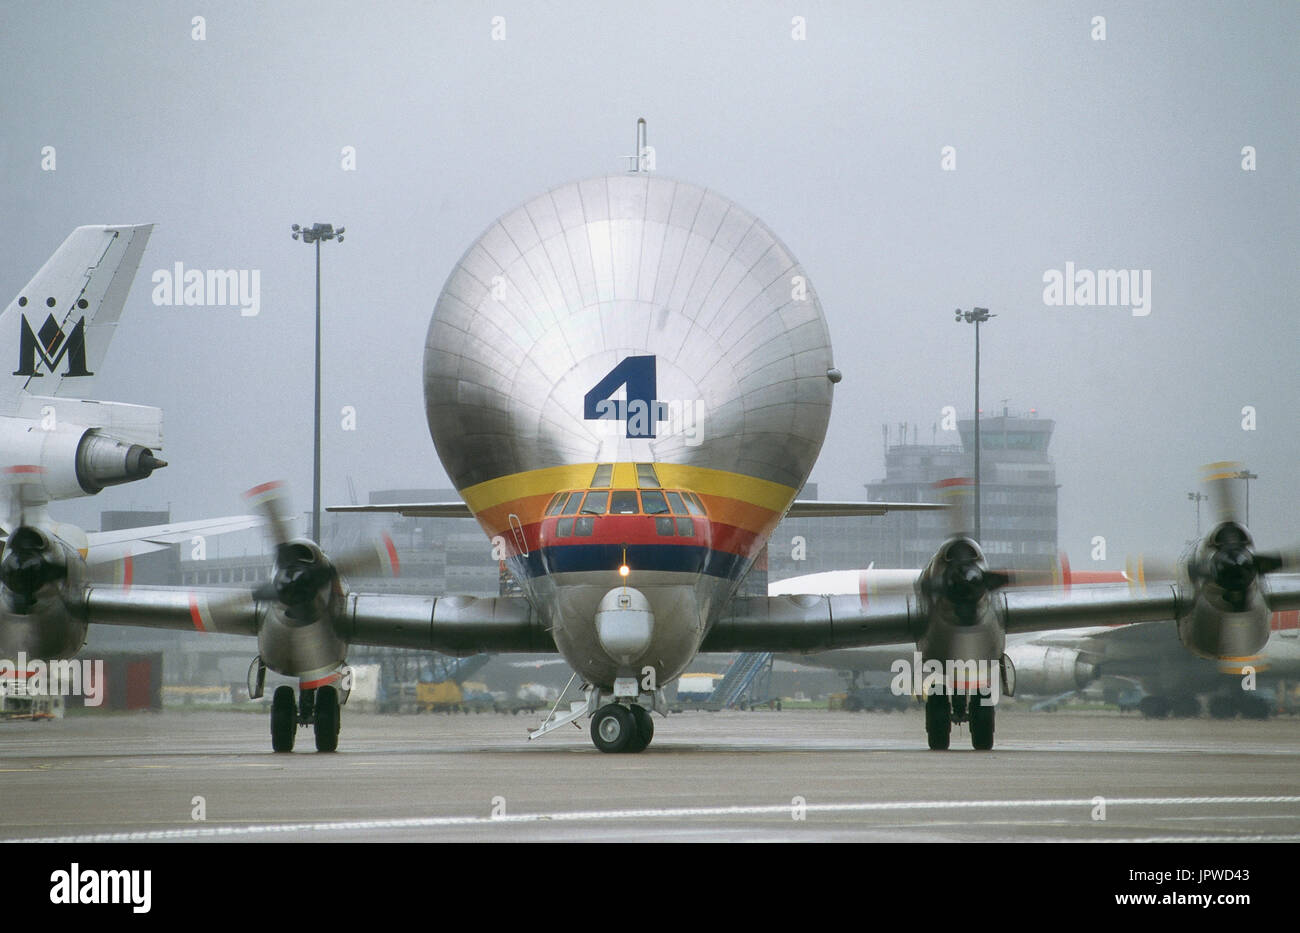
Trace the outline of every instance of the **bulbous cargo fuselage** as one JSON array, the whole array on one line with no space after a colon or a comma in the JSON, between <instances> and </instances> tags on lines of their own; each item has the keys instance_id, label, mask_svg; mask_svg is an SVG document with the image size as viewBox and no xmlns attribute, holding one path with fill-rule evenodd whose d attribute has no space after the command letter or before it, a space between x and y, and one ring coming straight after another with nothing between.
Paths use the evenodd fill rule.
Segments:
<instances>
[{"instance_id":1,"label":"bulbous cargo fuselage","mask_svg":"<svg viewBox=\"0 0 1300 933\"><path fill-rule=\"evenodd\" d=\"M554 189L502 216L466 251L442 289L428 330L424 368L426 414L443 465L521 587L551 629L562 656L591 684L607 689L618 676L665 684L682 672L807 477L824 438L832 396L830 338L815 291L799 264L761 221L713 191L649 174L596 177Z\"/></svg>"}]
</instances>

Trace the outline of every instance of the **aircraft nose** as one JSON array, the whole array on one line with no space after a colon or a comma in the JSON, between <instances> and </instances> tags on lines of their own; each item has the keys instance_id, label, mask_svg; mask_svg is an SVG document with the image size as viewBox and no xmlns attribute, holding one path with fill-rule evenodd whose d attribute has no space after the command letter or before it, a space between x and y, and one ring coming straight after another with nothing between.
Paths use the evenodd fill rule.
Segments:
<instances>
[{"instance_id":1,"label":"aircraft nose","mask_svg":"<svg viewBox=\"0 0 1300 933\"><path fill-rule=\"evenodd\" d=\"M655 620L649 601L643 593L633 587L617 587L607 592L601 600L596 612L596 633L602 648L619 665L630 666L643 654L650 645L653 636Z\"/></svg>"}]
</instances>

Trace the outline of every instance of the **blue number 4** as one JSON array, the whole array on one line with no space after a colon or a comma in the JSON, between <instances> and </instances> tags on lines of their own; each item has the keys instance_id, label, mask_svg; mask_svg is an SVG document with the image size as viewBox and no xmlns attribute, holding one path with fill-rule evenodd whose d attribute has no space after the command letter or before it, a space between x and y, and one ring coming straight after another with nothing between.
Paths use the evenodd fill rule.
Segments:
<instances>
[{"instance_id":1,"label":"blue number 4","mask_svg":"<svg viewBox=\"0 0 1300 933\"><path fill-rule=\"evenodd\" d=\"M657 388L656 357L652 355L626 357L584 396L584 420L625 420L627 438L654 438L656 422L667 420L666 406L655 399ZM609 397L620 388L626 386L626 402L620 402Z\"/></svg>"}]
</instances>

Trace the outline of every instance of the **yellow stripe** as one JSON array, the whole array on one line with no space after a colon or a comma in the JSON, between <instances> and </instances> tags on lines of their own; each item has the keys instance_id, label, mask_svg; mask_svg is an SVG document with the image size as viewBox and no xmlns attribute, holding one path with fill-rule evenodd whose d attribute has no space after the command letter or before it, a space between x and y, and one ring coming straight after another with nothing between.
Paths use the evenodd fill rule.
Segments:
<instances>
[{"instance_id":1,"label":"yellow stripe","mask_svg":"<svg viewBox=\"0 0 1300 933\"><path fill-rule=\"evenodd\" d=\"M700 494L735 499L779 513L784 513L797 494L797 489L773 482L737 473L676 464L660 463L655 466L660 482L665 488L684 488Z\"/></svg>"},{"instance_id":2,"label":"yellow stripe","mask_svg":"<svg viewBox=\"0 0 1300 933\"><path fill-rule=\"evenodd\" d=\"M730 498L780 514L784 513L796 495L795 488L737 473L677 464L655 463L660 484L665 488L684 488L703 496ZM591 483L597 463L586 463L552 467L500 477L460 490L467 504L475 514L497 506L532 496L545 496L563 489L583 489ZM613 488L636 488L634 463L617 463L614 470Z\"/></svg>"}]
</instances>

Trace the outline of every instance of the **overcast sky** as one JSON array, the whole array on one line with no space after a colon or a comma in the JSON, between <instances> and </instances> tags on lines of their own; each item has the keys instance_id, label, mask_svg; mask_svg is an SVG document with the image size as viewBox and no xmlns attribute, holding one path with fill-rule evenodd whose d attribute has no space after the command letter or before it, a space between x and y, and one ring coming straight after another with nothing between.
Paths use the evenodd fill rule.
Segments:
<instances>
[{"instance_id":1,"label":"overcast sky","mask_svg":"<svg viewBox=\"0 0 1300 933\"><path fill-rule=\"evenodd\" d=\"M34 3L1 5L0 290L8 302L76 224L158 223L93 397L164 407L167 469L147 481L58 508L57 516L97 527L99 509L168 506L177 520L242 511L241 491L268 478L291 479L300 508L310 505L313 255L288 235L291 222L346 224L346 242L324 248L325 502L347 502L349 475L360 489L448 486L424 421L420 367L428 318L452 264L497 216L563 181L624 169L639 115L646 117L659 172L715 189L764 219L806 267L823 302L843 379L814 479L825 497L858 498L883 471L881 423L914 422L927 442L944 406L972 409L973 328L953 323L953 309L983 305L999 315L982 331L984 409L1034 410L1055 420L1061 544L1083 566L1092 536L1106 536L1111 567L1128 552L1176 553L1196 524L1191 492L1206 461L1240 459L1261 476L1251 487L1252 530L1264 545L1300 540L1295 478L1300 453L1298 69L1300 6L1292 2L1227 4L535 3ZM149 276L180 261L187 267L260 270L262 310L155 306ZM1045 305L1043 274L1069 262L1079 269L1151 270L1150 312ZM339 411L354 405L358 429L342 431ZM56 170L41 170L45 146L55 147ZM1254 406L1256 430L1242 430L1243 407ZM1256 170L1242 170L1245 146L1255 147ZM943 170L943 147L955 148L955 171ZM355 147L355 172L343 169L344 147ZM493 16L504 17L505 40L493 40Z\"/></svg>"}]
</instances>

